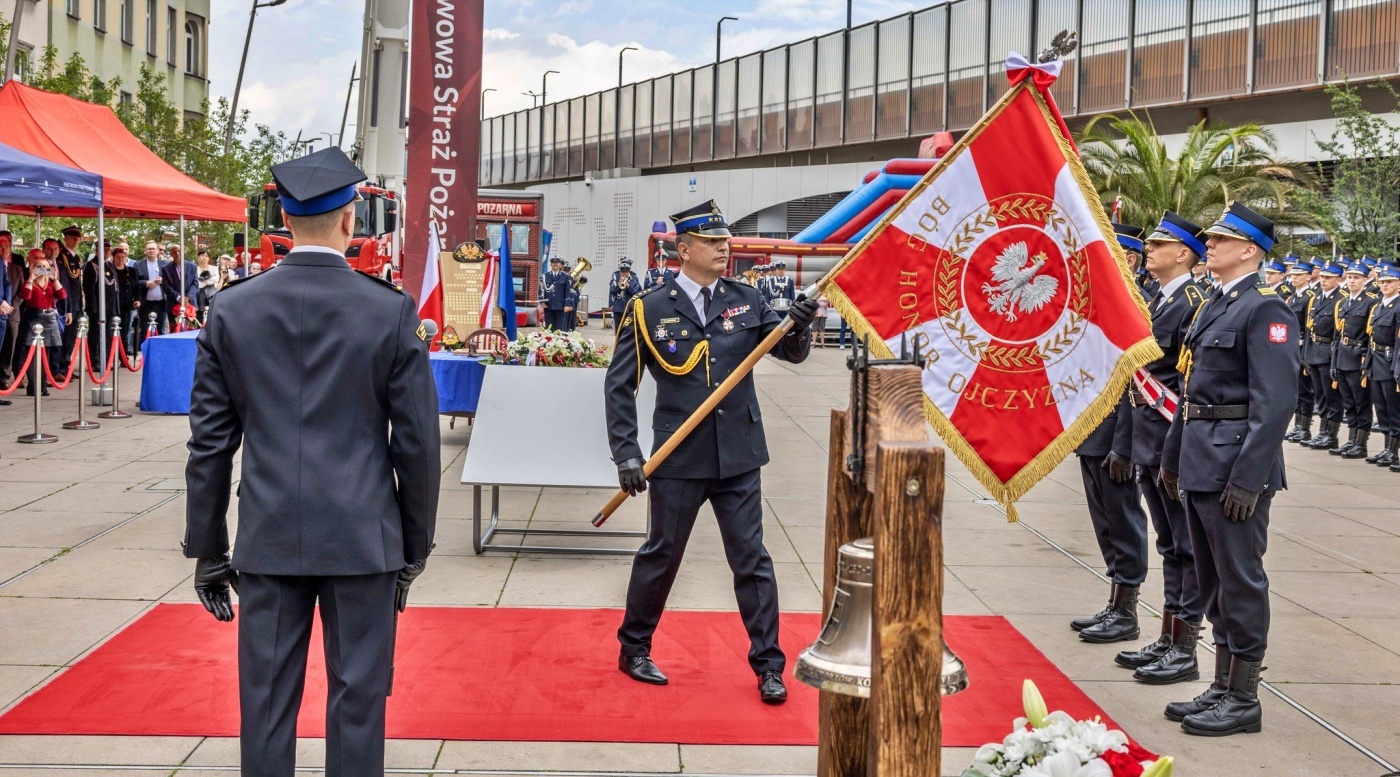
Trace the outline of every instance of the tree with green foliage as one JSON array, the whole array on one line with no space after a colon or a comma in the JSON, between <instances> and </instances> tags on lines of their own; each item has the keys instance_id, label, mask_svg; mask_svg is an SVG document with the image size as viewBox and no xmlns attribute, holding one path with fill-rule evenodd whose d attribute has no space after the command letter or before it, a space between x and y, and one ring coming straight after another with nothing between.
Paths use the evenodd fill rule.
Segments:
<instances>
[{"instance_id":1,"label":"tree with green foliage","mask_svg":"<svg viewBox=\"0 0 1400 777\"><path fill-rule=\"evenodd\" d=\"M185 117L171 99L165 74L143 64L131 101L112 105L124 82L118 77L106 81L90 71L82 57L76 53L61 62L56 48L50 44L40 51L37 63L31 62L29 52L17 53L30 86L112 108L125 127L157 156L200 183L223 193L243 198L264 188L270 165L293 156L293 141L263 125L251 125L251 112L242 109L237 117L232 117L227 99L201 103L202 118ZM154 220L124 219L106 221L106 234L113 244L125 240L136 245L148 239L170 239L179 233L175 223ZM186 225L187 241L197 235L201 245L209 246L216 253L232 251L233 233L243 230L243 224L189 221ZM24 242L35 237L32 219L11 216L11 230ZM0 62L5 58L10 22L0 14ZM224 130L230 120L234 122L234 141L227 154L223 148ZM96 235L96 220L78 220L86 235Z\"/></svg>"},{"instance_id":2,"label":"tree with green foliage","mask_svg":"<svg viewBox=\"0 0 1400 777\"><path fill-rule=\"evenodd\" d=\"M1312 192L1300 200L1302 206L1312 213L1334 242L1339 254L1358 257L1365 255L1380 258L1395 258L1400 251L1400 151L1400 128L1381 115L1366 109L1363 92L1348 81L1326 86L1337 125L1328 138L1315 138L1320 150L1336 162L1326 191ZM1378 78L1367 87L1387 97L1393 111L1400 112L1400 93L1386 80Z\"/></svg>"},{"instance_id":3,"label":"tree with green foliage","mask_svg":"<svg viewBox=\"0 0 1400 777\"><path fill-rule=\"evenodd\" d=\"M1131 113L1126 117L1102 116L1092 119L1078 135L1079 151L1106 209L1121 197L1123 222L1148 227L1157 224L1164 210L1171 210L1201 225L1212 224L1231 201L1238 201L1271 218L1281 227L1304 226L1316 223L1311 213L1297 208L1294 201L1313 184L1313 176L1307 167L1275 156L1276 140L1269 130L1256 124L1225 127L1199 123L1188 130L1178 153L1170 154L1151 119Z\"/></svg>"}]
</instances>

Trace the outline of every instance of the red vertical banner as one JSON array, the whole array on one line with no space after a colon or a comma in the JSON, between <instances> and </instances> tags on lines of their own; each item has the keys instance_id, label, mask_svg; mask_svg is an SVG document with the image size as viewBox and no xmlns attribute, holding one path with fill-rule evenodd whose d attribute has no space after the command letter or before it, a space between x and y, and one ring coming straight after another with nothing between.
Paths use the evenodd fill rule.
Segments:
<instances>
[{"instance_id":1,"label":"red vertical banner","mask_svg":"<svg viewBox=\"0 0 1400 777\"><path fill-rule=\"evenodd\" d=\"M480 150L480 103L484 0L412 0L407 161L405 188L404 253L401 259L404 289L420 299L429 243L429 225L435 223L445 251L474 236Z\"/></svg>"}]
</instances>

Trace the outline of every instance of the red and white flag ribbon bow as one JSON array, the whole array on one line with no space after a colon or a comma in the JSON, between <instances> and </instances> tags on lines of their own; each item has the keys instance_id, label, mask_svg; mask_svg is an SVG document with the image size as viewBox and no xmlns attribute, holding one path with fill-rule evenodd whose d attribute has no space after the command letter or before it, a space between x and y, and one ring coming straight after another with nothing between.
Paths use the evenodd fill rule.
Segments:
<instances>
[{"instance_id":1,"label":"red and white flag ribbon bow","mask_svg":"<svg viewBox=\"0 0 1400 777\"><path fill-rule=\"evenodd\" d=\"M891 358L905 338L920 337L927 361L922 378L927 416L943 440L1016 520L1012 503L1046 475L1090 433L1115 406L1135 371L1161 354L1151 334L1149 312L1132 287L1133 280L1101 204L1047 91L1058 70L1057 63L1032 64L1018 57L1008 62L1012 88L827 277L823 291L880 357Z\"/></svg>"}]
</instances>

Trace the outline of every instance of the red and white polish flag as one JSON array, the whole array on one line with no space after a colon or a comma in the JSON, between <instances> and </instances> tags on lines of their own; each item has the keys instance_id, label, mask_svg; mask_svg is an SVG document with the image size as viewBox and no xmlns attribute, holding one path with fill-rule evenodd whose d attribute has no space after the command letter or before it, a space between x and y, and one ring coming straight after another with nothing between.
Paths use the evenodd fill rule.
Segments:
<instances>
[{"instance_id":1,"label":"red and white polish flag","mask_svg":"<svg viewBox=\"0 0 1400 777\"><path fill-rule=\"evenodd\" d=\"M1135 370L1161 355L1150 331L1150 316L1133 282L1104 211L1046 90L1054 78L1054 69L1009 61L1012 89L846 258L824 281L824 291L861 336L868 336L877 355L889 358L917 336L927 361L922 375L927 415L942 439L1016 519L1011 504L1066 457L1111 412Z\"/></svg>"}]
</instances>

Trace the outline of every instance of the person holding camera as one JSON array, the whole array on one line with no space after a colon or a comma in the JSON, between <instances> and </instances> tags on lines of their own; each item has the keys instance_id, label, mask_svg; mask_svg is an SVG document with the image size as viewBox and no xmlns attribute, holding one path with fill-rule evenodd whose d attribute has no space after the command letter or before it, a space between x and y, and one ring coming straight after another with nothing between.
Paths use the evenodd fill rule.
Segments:
<instances>
[{"instance_id":1,"label":"person holding camera","mask_svg":"<svg viewBox=\"0 0 1400 777\"><path fill-rule=\"evenodd\" d=\"M36 323L42 326L42 342L46 350L51 368L57 372L57 361L63 348L63 337L58 325L57 303L67 299L67 292L57 280L54 263L40 249L32 249L29 255L29 273L21 293L21 298L25 305L21 326L21 336L27 335ZM30 380L26 395L33 396L35 392L34 382ZM49 396L48 385L42 386L42 395Z\"/></svg>"},{"instance_id":2,"label":"person holding camera","mask_svg":"<svg viewBox=\"0 0 1400 777\"><path fill-rule=\"evenodd\" d=\"M210 301L219 288L220 281L218 268L211 264L211 257L208 249L200 249L197 254L196 275L197 281L196 304L198 308L200 320L207 320L207 313Z\"/></svg>"}]
</instances>

